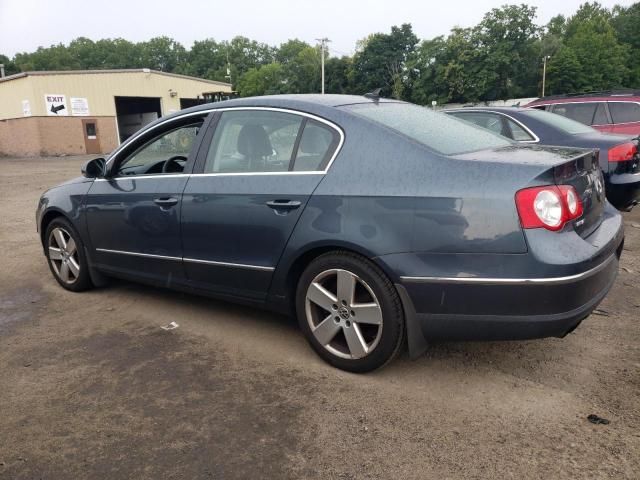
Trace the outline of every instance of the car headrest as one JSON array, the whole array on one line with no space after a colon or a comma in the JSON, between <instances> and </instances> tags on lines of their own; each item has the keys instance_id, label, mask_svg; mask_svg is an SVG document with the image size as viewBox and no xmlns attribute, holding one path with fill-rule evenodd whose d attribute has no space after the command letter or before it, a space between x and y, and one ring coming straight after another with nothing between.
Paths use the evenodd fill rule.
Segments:
<instances>
[{"instance_id":1,"label":"car headrest","mask_svg":"<svg viewBox=\"0 0 640 480\"><path fill-rule=\"evenodd\" d=\"M238 152L243 155L249 157L261 157L273 154L272 146L268 136L262 125L248 124L242 127L238 136L237 147Z\"/></svg>"}]
</instances>

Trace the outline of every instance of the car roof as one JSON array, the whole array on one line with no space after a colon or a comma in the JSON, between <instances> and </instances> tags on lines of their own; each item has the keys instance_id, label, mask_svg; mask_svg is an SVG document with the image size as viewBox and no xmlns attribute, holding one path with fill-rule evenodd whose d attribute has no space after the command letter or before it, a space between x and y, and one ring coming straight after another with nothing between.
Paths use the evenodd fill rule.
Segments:
<instances>
[{"instance_id":1,"label":"car roof","mask_svg":"<svg viewBox=\"0 0 640 480\"><path fill-rule=\"evenodd\" d=\"M472 107L460 107L441 110L446 113L453 112L461 112L484 111L491 111L507 113L514 113L531 110L528 108L517 106L477 106Z\"/></svg>"},{"instance_id":2,"label":"car roof","mask_svg":"<svg viewBox=\"0 0 640 480\"><path fill-rule=\"evenodd\" d=\"M232 107L262 106L298 109L304 110L306 106L308 109L313 110L318 107L337 107L346 105L377 102L382 103L399 103L399 100L388 99L382 98L376 99L355 95L325 94L288 94L284 95L271 95L240 98L211 103L204 104L189 108L181 111L181 113Z\"/></svg>"},{"instance_id":3,"label":"car roof","mask_svg":"<svg viewBox=\"0 0 640 480\"><path fill-rule=\"evenodd\" d=\"M631 92L629 93L619 93L603 94L601 93L595 94L573 95L569 96L551 96L538 99L527 104L527 106L531 106L553 104L578 103L595 102L602 102L606 101L611 102L640 102L640 94L637 92Z\"/></svg>"}]
</instances>

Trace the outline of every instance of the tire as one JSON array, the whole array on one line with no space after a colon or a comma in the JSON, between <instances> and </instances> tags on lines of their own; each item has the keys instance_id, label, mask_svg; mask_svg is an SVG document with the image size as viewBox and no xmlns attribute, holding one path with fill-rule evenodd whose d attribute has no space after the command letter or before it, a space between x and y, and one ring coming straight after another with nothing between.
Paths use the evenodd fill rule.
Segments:
<instances>
[{"instance_id":1,"label":"tire","mask_svg":"<svg viewBox=\"0 0 640 480\"><path fill-rule=\"evenodd\" d=\"M78 292L94 287L91 280L83 242L75 229L69 221L62 217L58 217L51 221L47 227L44 238L45 246L45 253L49 267L56 281L64 288L71 291Z\"/></svg>"},{"instance_id":2,"label":"tire","mask_svg":"<svg viewBox=\"0 0 640 480\"><path fill-rule=\"evenodd\" d=\"M302 273L296 290L296 309L299 325L313 349L328 363L340 369L357 373L369 372L385 365L395 358L403 344L405 329L403 309L396 289L380 268L362 256L347 251L337 251L324 254L313 260Z\"/></svg>"}]
</instances>

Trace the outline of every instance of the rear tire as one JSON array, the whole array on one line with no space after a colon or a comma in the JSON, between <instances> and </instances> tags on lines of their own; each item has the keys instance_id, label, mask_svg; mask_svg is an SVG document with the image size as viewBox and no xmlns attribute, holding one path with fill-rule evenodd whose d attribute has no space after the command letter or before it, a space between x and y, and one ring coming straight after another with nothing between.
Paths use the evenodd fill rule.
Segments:
<instances>
[{"instance_id":1,"label":"rear tire","mask_svg":"<svg viewBox=\"0 0 640 480\"><path fill-rule=\"evenodd\" d=\"M296 294L296 311L300 326L312 348L328 363L343 370L359 373L368 372L381 367L393 360L400 350L403 343L405 331L404 313L396 289L379 267L360 255L344 251L325 253L312 261L304 271L298 283Z\"/></svg>"},{"instance_id":2,"label":"rear tire","mask_svg":"<svg viewBox=\"0 0 640 480\"><path fill-rule=\"evenodd\" d=\"M76 292L82 291L93 287L90 277L88 265L86 258L84 245L79 235L69 221L62 217L58 217L51 221L47 227L44 238L45 244L45 253L51 272L58 283L65 289Z\"/></svg>"}]
</instances>

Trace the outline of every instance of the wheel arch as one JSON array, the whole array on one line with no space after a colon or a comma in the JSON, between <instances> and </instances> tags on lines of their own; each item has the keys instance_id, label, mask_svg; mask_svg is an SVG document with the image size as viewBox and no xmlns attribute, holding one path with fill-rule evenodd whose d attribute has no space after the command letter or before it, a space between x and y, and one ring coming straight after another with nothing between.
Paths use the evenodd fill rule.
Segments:
<instances>
[{"instance_id":1,"label":"wheel arch","mask_svg":"<svg viewBox=\"0 0 640 480\"><path fill-rule=\"evenodd\" d=\"M272 285L272 295L283 297L285 309L289 312L295 312L295 292L299 280L305 268L314 260L325 253L342 251L358 255L372 262L379 267L394 285L398 283L399 277L392 272L390 268L369 250L357 245L346 242L320 242L311 245L293 255L280 272L279 279L274 279L274 285Z\"/></svg>"},{"instance_id":2,"label":"wheel arch","mask_svg":"<svg viewBox=\"0 0 640 480\"><path fill-rule=\"evenodd\" d=\"M68 221L73 224L70 218L63 212L55 208L51 208L44 213L40 221L39 227L40 239L44 250L45 247L45 237L48 226L53 220L57 218L62 217Z\"/></svg>"}]
</instances>

